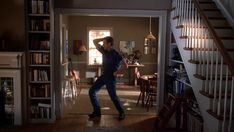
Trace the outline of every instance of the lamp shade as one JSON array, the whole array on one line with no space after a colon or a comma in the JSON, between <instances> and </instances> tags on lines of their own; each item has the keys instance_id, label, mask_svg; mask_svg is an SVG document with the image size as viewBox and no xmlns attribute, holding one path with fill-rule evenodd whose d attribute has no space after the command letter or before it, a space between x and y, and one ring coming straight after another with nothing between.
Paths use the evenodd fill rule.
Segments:
<instances>
[{"instance_id":1,"label":"lamp shade","mask_svg":"<svg viewBox=\"0 0 234 132\"><path fill-rule=\"evenodd\" d=\"M82 40L74 40L73 43L73 53L77 55L78 55L82 53L87 51L87 50L84 44L82 44Z\"/></svg>"},{"instance_id":2,"label":"lamp shade","mask_svg":"<svg viewBox=\"0 0 234 132\"><path fill-rule=\"evenodd\" d=\"M149 29L149 33L146 37L146 39L151 39L155 40L157 38L152 34L151 29L151 18L150 16Z\"/></svg>"},{"instance_id":3,"label":"lamp shade","mask_svg":"<svg viewBox=\"0 0 234 132\"><path fill-rule=\"evenodd\" d=\"M84 44L82 44L79 49L79 52L86 52L87 50Z\"/></svg>"},{"instance_id":4,"label":"lamp shade","mask_svg":"<svg viewBox=\"0 0 234 132\"><path fill-rule=\"evenodd\" d=\"M156 39L156 38L152 33L151 31L146 37L148 39Z\"/></svg>"}]
</instances>

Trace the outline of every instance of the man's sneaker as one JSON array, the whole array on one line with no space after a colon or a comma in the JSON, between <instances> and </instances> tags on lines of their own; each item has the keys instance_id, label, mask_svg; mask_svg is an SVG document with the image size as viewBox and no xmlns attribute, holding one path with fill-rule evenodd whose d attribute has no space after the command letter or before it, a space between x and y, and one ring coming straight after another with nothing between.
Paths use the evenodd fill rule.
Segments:
<instances>
[{"instance_id":1,"label":"man's sneaker","mask_svg":"<svg viewBox=\"0 0 234 132\"><path fill-rule=\"evenodd\" d=\"M93 112L93 113L88 115L89 117L90 118L101 117L101 113L99 112Z\"/></svg>"},{"instance_id":2,"label":"man's sneaker","mask_svg":"<svg viewBox=\"0 0 234 132\"><path fill-rule=\"evenodd\" d=\"M118 119L118 120L122 120L125 119L125 113L120 113Z\"/></svg>"}]
</instances>

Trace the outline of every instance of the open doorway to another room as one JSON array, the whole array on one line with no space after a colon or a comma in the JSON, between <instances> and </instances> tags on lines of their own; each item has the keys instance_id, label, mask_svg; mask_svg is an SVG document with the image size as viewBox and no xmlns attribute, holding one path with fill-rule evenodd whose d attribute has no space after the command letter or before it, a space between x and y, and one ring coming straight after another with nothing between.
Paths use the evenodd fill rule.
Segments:
<instances>
[{"instance_id":1,"label":"open doorway to another room","mask_svg":"<svg viewBox=\"0 0 234 132\"><path fill-rule=\"evenodd\" d=\"M79 82L78 89L80 89L79 95L73 98L72 92L72 82L68 85L68 81L64 82L63 89L63 101L64 114L72 114L87 115L92 112L92 107L89 98L88 91L96 77L100 76L101 70L102 56L95 48L92 41L93 39L108 36L113 36L114 40L114 48L126 59L129 66L128 69L123 69L123 75L117 77L117 95L118 95L127 115L132 114L138 115L136 114L156 115L156 96L152 96L150 89L156 92L156 83L149 85L143 83L142 79L155 78L156 81L155 73L157 73L157 59L158 47L157 38L154 40L147 40L146 36L151 32L156 36L158 36L159 18L152 18L152 20L148 17L129 17L83 16L66 15L68 16L63 16L62 22L64 26L62 27L67 27L68 35L68 40L62 41L66 44L60 49L66 54L66 48L68 48L68 56L66 57L71 59L70 66L72 63L72 69L75 69L79 74ZM102 114L106 115L118 114L105 88L102 88L97 94L101 106ZM82 53L76 51L82 45L86 47L87 51ZM67 76L69 72L64 72L63 76ZM68 69L64 71L70 71Z\"/></svg>"}]
</instances>

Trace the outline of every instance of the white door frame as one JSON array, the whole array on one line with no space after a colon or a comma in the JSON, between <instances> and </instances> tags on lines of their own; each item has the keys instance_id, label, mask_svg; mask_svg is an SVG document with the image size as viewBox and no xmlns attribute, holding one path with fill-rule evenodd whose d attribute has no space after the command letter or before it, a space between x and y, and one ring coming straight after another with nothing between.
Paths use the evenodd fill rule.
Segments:
<instances>
[{"instance_id":1,"label":"white door frame","mask_svg":"<svg viewBox=\"0 0 234 132\"><path fill-rule=\"evenodd\" d=\"M64 9L58 8L60 9L55 9L55 47L54 45L55 53L55 59L54 57L55 62L55 66L59 66L58 69L60 69L59 60L59 58L56 58L60 56L58 52L60 51L59 47L60 41L59 37L60 23L61 25L60 19L61 15L67 15L88 16L112 16L131 17L158 17L159 19L159 24L158 45L158 67L157 72L158 70L157 87L157 92L159 96L157 96L157 104L156 111L157 113L163 104L164 96L164 83L165 67L165 63L166 57L165 59L166 47L166 41L167 21L167 11L165 10L125 10L105 9ZM57 72L53 72L57 75L54 77L58 79L60 75L59 71ZM61 89L61 85L60 84L56 84L55 88ZM59 93L56 93L57 99L61 96L61 93L57 92ZM57 116L61 114L59 109L55 111L60 113L56 113ZM57 105L61 103L56 101ZM55 52L58 51L57 53ZM60 90L55 90L58 91Z\"/></svg>"}]
</instances>

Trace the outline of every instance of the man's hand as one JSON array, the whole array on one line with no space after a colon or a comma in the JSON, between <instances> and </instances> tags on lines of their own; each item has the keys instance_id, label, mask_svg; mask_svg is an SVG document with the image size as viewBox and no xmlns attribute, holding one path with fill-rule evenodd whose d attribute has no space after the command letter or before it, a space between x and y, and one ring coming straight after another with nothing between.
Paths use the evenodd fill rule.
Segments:
<instances>
[{"instance_id":1,"label":"man's hand","mask_svg":"<svg viewBox=\"0 0 234 132\"><path fill-rule=\"evenodd\" d=\"M124 65L126 69L128 68L128 64L126 58L124 58L123 61Z\"/></svg>"},{"instance_id":2,"label":"man's hand","mask_svg":"<svg viewBox=\"0 0 234 132\"><path fill-rule=\"evenodd\" d=\"M115 76L117 76L118 72L119 71L117 71L112 74Z\"/></svg>"},{"instance_id":3,"label":"man's hand","mask_svg":"<svg viewBox=\"0 0 234 132\"><path fill-rule=\"evenodd\" d=\"M123 58L122 63L120 67L117 71L113 72L113 75L116 76L118 75L116 74L124 74L124 70L128 68L128 66L127 62L125 58Z\"/></svg>"}]
</instances>

